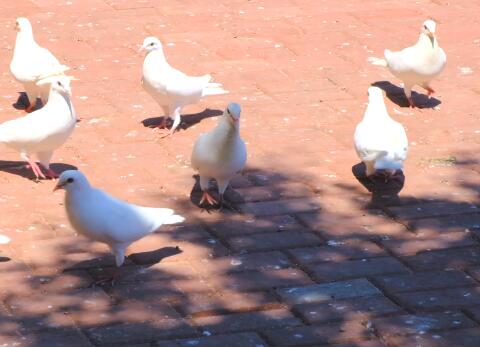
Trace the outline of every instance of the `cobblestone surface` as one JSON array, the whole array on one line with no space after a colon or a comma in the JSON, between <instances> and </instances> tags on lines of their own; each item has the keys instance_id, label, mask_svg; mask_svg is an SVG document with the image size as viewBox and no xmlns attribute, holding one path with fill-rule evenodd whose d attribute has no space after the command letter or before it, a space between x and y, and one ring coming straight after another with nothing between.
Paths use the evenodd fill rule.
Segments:
<instances>
[{"instance_id":1,"label":"cobblestone surface","mask_svg":"<svg viewBox=\"0 0 480 347\"><path fill-rule=\"evenodd\" d=\"M480 116L478 112L480 88L480 35L476 29L480 4L469 0L374 1L292 0L214 0L209 2L188 0L17 0L0 4L0 73L0 122L25 114L13 107L22 88L8 73L15 35L14 18L26 15L32 22L37 41L51 50L81 80L73 82L73 102L81 119L71 139L53 155L54 169L78 168L84 172L93 184L133 203L174 208L188 219L184 226L171 226L132 245L116 285L95 286L94 281L113 271L114 261L106 247L75 235L64 214L62 192L52 193L53 181L34 182L29 171L13 167L20 164L18 154L2 147L0 161L0 233L12 241L0 245L0 346L100 346L316 347L480 346ZM248 145L248 166L226 193L235 209L209 212L198 209L199 188L188 162L195 138L213 127L226 104L232 100L242 104L241 132ZM211 97L186 108L179 133L165 140L146 125L159 123L161 110L140 85L142 57L136 50L147 35L160 36L171 64L191 74L211 73L231 94ZM354 127L363 115L369 84L382 81L388 92L387 107L391 115L406 127L411 146L401 186L355 179L360 167L352 143ZM431 16L438 22L437 36L449 59L445 71L432 85L438 93L429 101L418 88L414 97L423 108L407 109L400 83L384 68L369 64L368 57L381 57L384 48L398 49L415 42L422 22Z\"/></svg>"}]
</instances>

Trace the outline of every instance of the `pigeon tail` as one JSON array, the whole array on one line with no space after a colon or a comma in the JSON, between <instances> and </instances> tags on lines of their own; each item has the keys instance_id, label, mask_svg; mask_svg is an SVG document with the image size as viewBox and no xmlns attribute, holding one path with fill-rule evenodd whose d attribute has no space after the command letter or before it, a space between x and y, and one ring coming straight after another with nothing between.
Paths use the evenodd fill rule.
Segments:
<instances>
[{"instance_id":1,"label":"pigeon tail","mask_svg":"<svg viewBox=\"0 0 480 347\"><path fill-rule=\"evenodd\" d=\"M219 83L208 83L206 87L203 90L202 96L227 94L230 92L220 87L223 86Z\"/></svg>"},{"instance_id":2,"label":"pigeon tail","mask_svg":"<svg viewBox=\"0 0 480 347\"><path fill-rule=\"evenodd\" d=\"M164 224L177 224L182 222L185 221L185 218L179 215L171 215L171 216L167 218L164 222Z\"/></svg>"},{"instance_id":3,"label":"pigeon tail","mask_svg":"<svg viewBox=\"0 0 480 347\"><path fill-rule=\"evenodd\" d=\"M381 58L374 57L370 57L366 60L369 62L373 65L378 66L380 66L387 67L388 65L386 60ZM386 52L385 55L386 57ZM386 51L388 51L387 49Z\"/></svg>"}]
</instances>

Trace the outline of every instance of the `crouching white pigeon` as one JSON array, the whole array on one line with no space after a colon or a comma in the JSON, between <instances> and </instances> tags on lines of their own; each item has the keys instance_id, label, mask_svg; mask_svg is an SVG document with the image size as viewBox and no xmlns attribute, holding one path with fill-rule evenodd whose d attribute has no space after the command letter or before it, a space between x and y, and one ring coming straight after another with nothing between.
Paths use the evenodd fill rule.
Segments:
<instances>
[{"instance_id":1,"label":"crouching white pigeon","mask_svg":"<svg viewBox=\"0 0 480 347\"><path fill-rule=\"evenodd\" d=\"M173 124L167 136L173 134L180 123L181 119L181 112L183 107L190 104L197 103L202 98L209 95L215 95L226 94L229 92L222 88L220 83L211 83L211 75L195 76L189 76L182 72L170 66L166 59L163 49L162 44L158 38L154 37L146 37L141 48L147 51L143 65L142 86L160 106L163 110L164 116L159 128L165 128L166 124L166 117L173 119Z\"/></svg>"},{"instance_id":2,"label":"crouching white pigeon","mask_svg":"<svg viewBox=\"0 0 480 347\"><path fill-rule=\"evenodd\" d=\"M403 126L391 118L388 113L384 102L383 93L381 89L377 87L370 87L368 90L368 105L362 121L357 125L354 136L354 142L356 151L360 159L366 166L366 175L369 177L375 174L376 170L384 170L388 178L392 177L396 171L403 169L403 161L407 158L408 144L407 136Z\"/></svg>"},{"instance_id":3,"label":"crouching white pigeon","mask_svg":"<svg viewBox=\"0 0 480 347\"><path fill-rule=\"evenodd\" d=\"M71 102L71 92L70 81L75 78L63 75L47 77L36 83L40 86L49 85L50 89L49 98L47 103L44 107L29 114L23 117L5 122L0 125L0 142L20 152L22 159L28 162L30 167L37 178L57 178L59 175L50 168L50 161L54 151L64 144L74 130L77 119L75 111ZM46 171L45 175L41 169L31 157L34 153L38 158L41 165Z\"/></svg>"},{"instance_id":4,"label":"crouching white pigeon","mask_svg":"<svg viewBox=\"0 0 480 347\"><path fill-rule=\"evenodd\" d=\"M427 90L429 96L435 92L430 85L430 81L440 74L446 63L446 55L443 49L439 45L435 35L436 27L436 23L432 20L428 20L424 22L417 44L399 51L393 52L387 49L384 52L385 59L388 67L392 74L402 80L404 84L404 91L411 107L415 107L411 94L411 90L414 85L418 85Z\"/></svg>"},{"instance_id":5,"label":"crouching white pigeon","mask_svg":"<svg viewBox=\"0 0 480 347\"><path fill-rule=\"evenodd\" d=\"M48 101L49 89L49 84L36 84L42 77L48 75L62 74L70 68L61 64L55 56L48 50L38 45L34 38L31 23L27 18L19 17L16 21L16 27L17 33L13 57L10 64L10 70L15 79L23 85L30 105L25 110L30 113L35 107L37 97L41 98L43 105Z\"/></svg>"},{"instance_id":6,"label":"crouching white pigeon","mask_svg":"<svg viewBox=\"0 0 480 347\"><path fill-rule=\"evenodd\" d=\"M91 186L84 174L76 170L67 170L62 173L53 191L63 188L66 192L65 197L65 205L67 216L71 224L76 231L89 239L107 244L115 256L115 261L117 268L123 264L127 247L134 242L156 231L164 224L176 224L184 221L183 217L176 215L172 209L145 207L130 204L115 198L102 191Z\"/></svg>"},{"instance_id":7,"label":"crouching white pigeon","mask_svg":"<svg viewBox=\"0 0 480 347\"><path fill-rule=\"evenodd\" d=\"M203 193L200 203L201 206L206 201L210 206L218 203L208 192L210 178L214 178L217 182L221 207L223 204L223 195L232 177L244 168L246 162L247 156L246 146L239 133L241 106L236 103L229 103L221 119L217 126L211 131L200 136L197 140L194 146L191 158L191 165L199 174L200 186Z\"/></svg>"}]
</instances>

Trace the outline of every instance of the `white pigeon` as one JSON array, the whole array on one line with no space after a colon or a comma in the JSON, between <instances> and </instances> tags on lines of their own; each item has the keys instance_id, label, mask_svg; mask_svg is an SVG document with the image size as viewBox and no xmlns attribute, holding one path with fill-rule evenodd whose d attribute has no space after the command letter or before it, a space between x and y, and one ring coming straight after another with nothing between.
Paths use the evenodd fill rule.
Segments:
<instances>
[{"instance_id":1,"label":"white pigeon","mask_svg":"<svg viewBox=\"0 0 480 347\"><path fill-rule=\"evenodd\" d=\"M158 38L154 37L146 37L141 48L147 51L143 65L143 69L142 84L144 88L160 106L163 110L164 114L163 120L159 127L165 128L167 116L173 120L173 124L168 135L172 135L180 123L181 119L181 111L184 106L198 102L203 97L210 95L215 95L226 94L229 92L222 88L220 83L211 83L211 75L195 76L189 76L182 72L170 66L167 61L163 49L162 44Z\"/></svg>"},{"instance_id":2,"label":"white pigeon","mask_svg":"<svg viewBox=\"0 0 480 347\"><path fill-rule=\"evenodd\" d=\"M194 146L191 158L191 167L198 171L200 180L200 186L203 192L200 205L206 202L211 205L218 203L208 192L210 178L216 179L220 196L220 203L223 204L223 195L232 177L244 168L246 162L247 156L246 146L239 133L239 125L241 109L240 105L236 103L229 103L221 119L217 126L211 131L200 136L197 140Z\"/></svg>"},{"instance_id":3,"label":"white pigeon","mask_svg":"<svg viewBox=\"0 0 480 347\"><path fill-rule=\"evenodd\" d=\"M388 176L393 176L397 170L403 169L403 161L406 160L408 148L408 142L406 133L404 127L389 116L384 102L383 93L381 89L377 87L370 87L368 90L368 105L362 121L357 125L354 136L354 142L356 151L360 159L366 166L366 175L369 177L375 174L376 170L385 170Z\"/></svg>"},{"instance_id":4,"label":"white pigeon","mask_svg":"<svg viewBox=\"0 0 480 347\"><path fill-rule=\"evenodd\" d=\"M37 97L41 98L43 105L48 101L49 86L46 84L40 86L36 84L42 77L47 75L62 74L70 68L61 64L55 56L48 50L38 45L34 38L31 23L27 18L19 17L16 21L16 27L17 33L13 57L10 64L10 70L15 79L23 85L30 105L25 110L30 113L35 107Z\"/></svg>"},{"instance_id":5,"label":"white pigeon","mask_svg":"<svg viewBox=\"0 0 480 347\"><path fill-rule=\"evenodd\" d=\"M67 216L72 226L77 232L90 239L107 244L115 256L116 267L120 267L124 263L126 248L134 242L156 231L164 224L174 224L183 222L185 218L175 214L173 209L145 207L130 204L115 198L102 191L91 186L84 174L76 170L67 170L62 173L53 191L63 188L66 192L65 199L65 205Z\"/></svg>"},{"instance_id":6,"label":"white pigeon","mask_svg":"<svg viewBox=\"0 0 480 347\"><path fill-rule=\"evenodd\" d=\"M74 78L72 76L53 76L45 78L36 83L40 86L47 85L51 86L47 104L42 108L26 115L26 116L8 121L0 124L0 142L20 152L22 159L26 160L37 178L55 178L59 176L50 168L49 164L54 151L64 144L74 130L77 119L76 114L70 99L71 95L70 81ZM45 175L41 169L31 157L34 153L37 156L41 165L47 170Z\"/></svg>"},{"instance_id":7,"label":"white pigeon","mask_svg":"<svg viewBox=\"0 0 480 347\"><path fill-rule=\"evenodd\" d=\"M387 49L384 52L385 59L388 67L392 74L402 80L404 84L404 91L411 107L415 107L411 94L411 90L414 85L419 85L428 91L428 97L435 92L429 84L431 80L441 73L446 63L446 55L443 49L441 49L435 36L436 24L433 20L428 20L423 23L423 27L418 40L416 44L400 51L394 52Z\"/></svg>"}]
</instances>

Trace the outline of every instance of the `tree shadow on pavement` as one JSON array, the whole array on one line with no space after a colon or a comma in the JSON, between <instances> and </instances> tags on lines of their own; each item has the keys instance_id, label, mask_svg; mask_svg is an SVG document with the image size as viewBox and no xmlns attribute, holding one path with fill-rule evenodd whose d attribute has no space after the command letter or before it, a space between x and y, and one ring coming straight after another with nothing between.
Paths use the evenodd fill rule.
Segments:
<instances>
[{"instance_id":1,"label":"tree shadow on pavement","mask_svg":"<svg viewBox=\"0 0 480 347\"><path fill-rule=\"evenodd\" d=\"M58 237L53 244L38 240L33 243L44 251L42 255L15 252L13 246L5 255L13 260L0 264L3 281L0 285L0 336L7 342L27 341L29 346L125 346L142 344L166 347L181 346L222 346L246 347L335 345L363 347L370 339L375 347L408 345L415 341L436 341L438 335L447 343L460 345L478 339L479 318L472 304L480 300L477 268L480 258L473 255L480 250L475 230L466 233L464 216L478 215L478 211L467 207L464 202L444 197L400 197L400 202L372 204L368 194L355 180L339 181L325 178L320 167L317 174L284 170L276 173L258 168L249 168L232 187L239 198L231 199L237 210L201 215L189 196L173 200L171 207L188 218L184 225L168 226L132 245L118 282L111 286L93 286L94 281L114 269L114 260L106 248L72 235ZM477 182L464 181L461 187L479 193ZM450 294L458 298L452 304L444 303ZM478 196L470 205L479 204ZM429 301L427 296L439 298Z\"/></svg>"}]
</instances>

